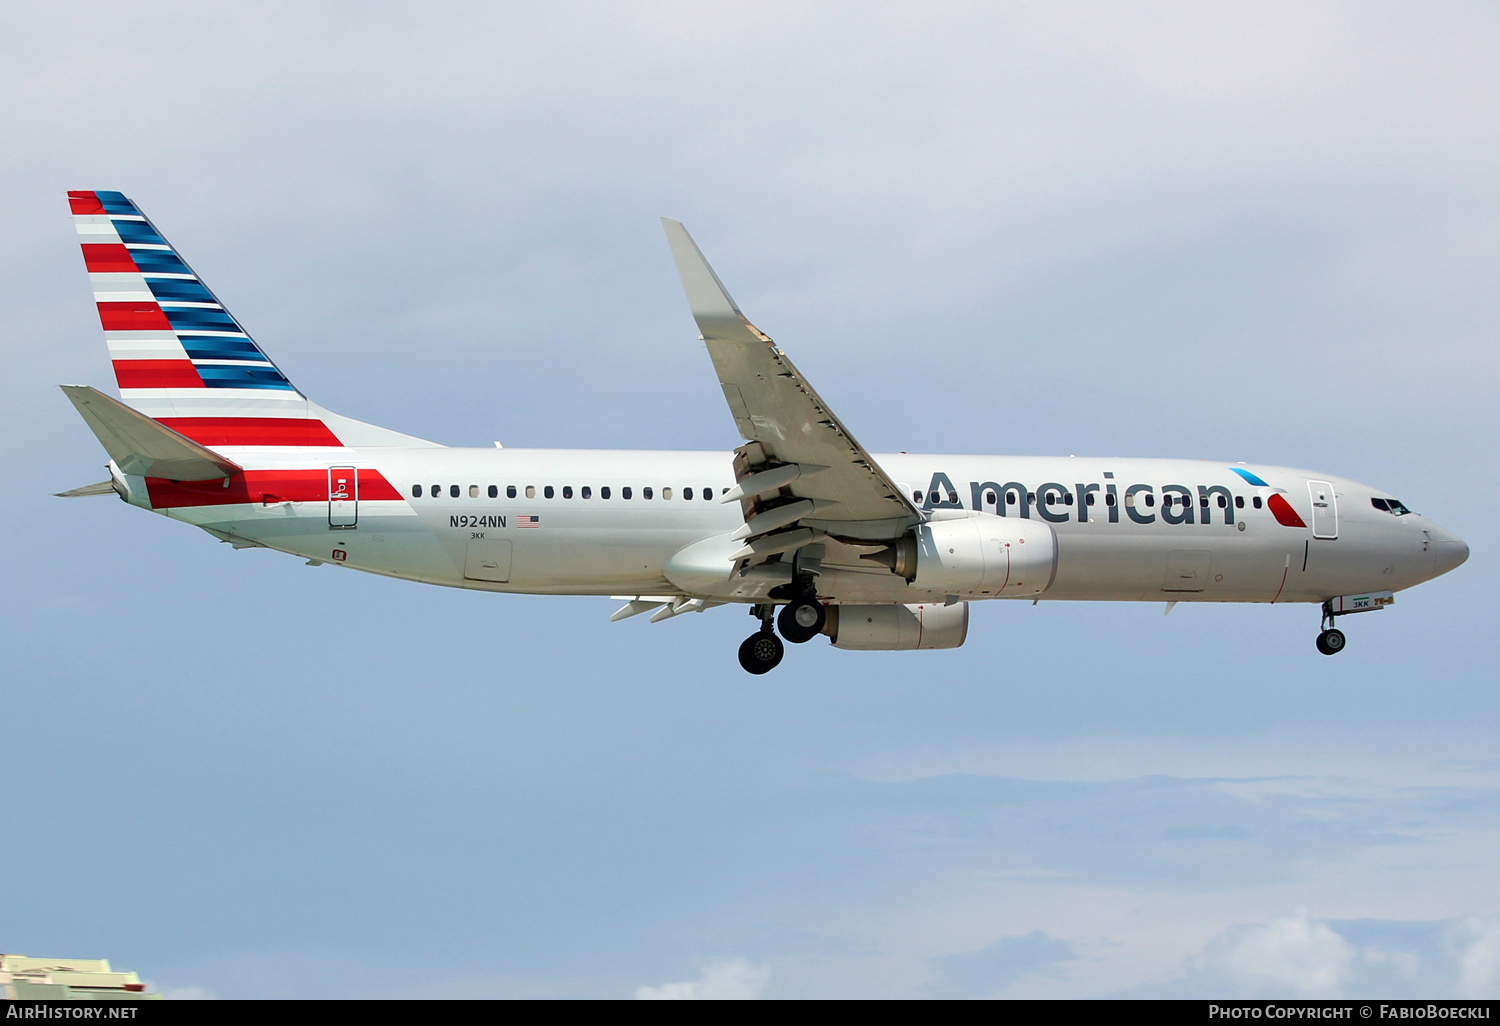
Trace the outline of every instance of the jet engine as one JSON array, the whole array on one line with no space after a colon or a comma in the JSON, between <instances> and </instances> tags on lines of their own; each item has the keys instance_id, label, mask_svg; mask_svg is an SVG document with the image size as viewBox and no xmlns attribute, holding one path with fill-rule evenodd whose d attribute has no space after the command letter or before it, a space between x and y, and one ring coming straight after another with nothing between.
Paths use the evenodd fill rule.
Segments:
<instances>
[{"instance_id":1,"label":"jet engine","mask_svg":"<svg viewBox=\"0 0 1500 1026\"><path fill-rule=\"evenodd\" d=\"M1050 525L1030 520L982 514L955 519L936 520L920 525L892 546L861 558L881 563L916 586L947 594L995 597L1039 594L1049 588L1055 576L1057 561L1057 539Z\"/></svg>"},{"instance_id":2,"label":"jet engine","mask_svg":"<svg viewBox=\"0 0 1500 1026\"><path fill-rule=\"evenodd\" d=\"M876 651L949 649L960 647L966 639L969 619L969 603L957 602L950 605L938 604L882 605L835 605L827 607L827 620L823 633L828 634L834 646L842 649Z\"/></svg>"}]
</instances>

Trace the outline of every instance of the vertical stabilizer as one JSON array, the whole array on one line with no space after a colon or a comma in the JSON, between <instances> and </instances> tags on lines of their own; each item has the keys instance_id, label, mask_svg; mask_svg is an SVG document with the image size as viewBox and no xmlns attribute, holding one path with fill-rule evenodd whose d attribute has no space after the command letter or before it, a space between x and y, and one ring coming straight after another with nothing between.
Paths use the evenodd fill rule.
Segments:
<instances>
[{"instance_id":1,"label":"vertical stabilizer","mask_svg":"<svg viewBox=\"0 0 1500 1026\"><path fill-rule=\"evenodd\" d=\"M300 393L151 222L120 191L69 191L69 200L123 403L194 441L210 446L429 445L433 443L327 414Z\"/></svg>"}]
</instances>

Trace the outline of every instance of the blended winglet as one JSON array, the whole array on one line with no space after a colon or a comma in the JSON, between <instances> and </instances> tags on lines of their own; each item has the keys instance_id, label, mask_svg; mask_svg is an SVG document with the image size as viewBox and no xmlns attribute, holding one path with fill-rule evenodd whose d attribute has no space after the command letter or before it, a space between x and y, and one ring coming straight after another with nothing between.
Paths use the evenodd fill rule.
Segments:
<instances>
[{"instance_id":1,"label":"blended winglet","mask_svg":"<svg viewBox=\"0 0 1500 1026\"><path fill-rule=\"evenodd\" d=\"M242 467L230 460L90 386L62 385L63 390L123 474L186 481L198 481L226 478L242 472Z\"/></svg>"},{"instance_id":2,"label":"blended winglet","mask_svg":"<svg viewBox=\"0 0 1500 1026\"><path fill-rule=\"evenodd\" d=\"M750 323L740 310L681 222L664 216L662 221L692 314L704 338L729 341L770 343L770 338Z\"/></svg>"}]
</instances>

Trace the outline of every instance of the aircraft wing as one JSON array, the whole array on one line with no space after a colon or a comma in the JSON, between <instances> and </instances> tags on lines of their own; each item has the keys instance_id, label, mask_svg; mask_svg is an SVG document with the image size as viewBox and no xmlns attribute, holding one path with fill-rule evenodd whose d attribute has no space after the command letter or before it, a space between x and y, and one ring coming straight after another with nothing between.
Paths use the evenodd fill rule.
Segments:
<instances>
[{"instance_id":1,"label":"aircraft wing","mask_svg":"<svg viewBox=\"0 0 1500 1026\"><path fill-rule=\"evenodd\" d=\"M816 542L820 535L875 542L893 540L923 517L847 429L774 342L744 317L680 221L662 219L692 312L710 354L734 420L746 444L736 450L735 471L739 484L723 500L742 500L748 523L737 535L747 541L735 556L751 563Z\"/></svg>"}]
</instances>

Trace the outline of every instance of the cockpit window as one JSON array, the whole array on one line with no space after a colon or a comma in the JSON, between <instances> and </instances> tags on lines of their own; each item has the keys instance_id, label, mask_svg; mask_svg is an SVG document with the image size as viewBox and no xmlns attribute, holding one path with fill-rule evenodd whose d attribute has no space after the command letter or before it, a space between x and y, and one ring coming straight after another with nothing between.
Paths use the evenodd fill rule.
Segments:
<instances>
[{"instance_id":1,"label":"cockpit window","mask_svg":"<svg viewBox=\"0 0 1500 1026\"><path fill-rule=\"evenodd\" d=\"M1397 516L1409 514L1413 512L1400 501L1395 499L1375 497L1371 499L1372 504L1376 509L1387 512Z\"/></svg>"}]
</instances>

